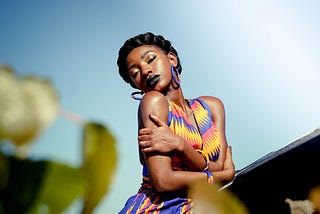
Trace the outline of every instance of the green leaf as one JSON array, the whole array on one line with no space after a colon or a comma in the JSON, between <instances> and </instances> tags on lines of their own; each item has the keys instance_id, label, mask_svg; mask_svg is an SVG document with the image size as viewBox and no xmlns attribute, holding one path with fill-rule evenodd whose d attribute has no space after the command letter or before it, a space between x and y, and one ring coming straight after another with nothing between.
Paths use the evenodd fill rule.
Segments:
<instances>
[{"instance_id":1,"label":"green leaf","mask_svg":"<svg viewBox=\"0 0 320 214\"><path fill-rule=\"evenodd\" d=\"M84 128L83 143L83 164L82 166L85 174L86 182L86 189L84 195L84 206L82 212L85 214L92 213L95 208L107 192L112 180L113 175L116 167L117 155L115 140L109 132L106 127L100 124L94 123L87 123Z\"/></svg>"},{"instance_id":2,"label":"green leaf","mask_svg":"<svg viewBox=\"0 0 320 214\"><path fill-rule=\"evenodd\" d=\"M28 160L20 160L13 157L6 157L7 169L7 179L3 187L0 192L0 196L2 207L5 213L26 213L34 201L38 194L42 184L43 179L46 169L46 162L42 161L35 162Z\"/></svg>"},{"instance_id":3,"label":"green leaf","mask_svg":"<svg viewBox=\"0 0 320 214\"><path fill-rule=\"evenodd\" d=\"M1 164L6 164L6 170L0 170L0 177L7 175L7 177L0 191L0 213L42 213L40 212L44 207L47 213L60 213L70 206L73 201L78 197L82 196L84 189L84 182L83 175L79 169L63 164L45 160L35 161L27 159L21 160L14 157L7 157L2 154Z\"/></svg>"},{"instance_id":4,"label":"green leaf","mask_svg":"<svg viewBox=\"0 0 320 214\"><path fill-rule=\"evenodd\" d=\"M9 173L8 166L8 161L6 156L0 152L0 191L3 191L6 187L8 180Z\"/></svg>"},{"instance_id":5,"label":"green leaf","mask_svg":"<svg viewBox=\"0 0 320 214\"><path fill-rule=\"evenodd\" d=\"M210 184L203 182L198 182L191 185L189 193L190 197L193 198L194 204L193 212L196 214L200 214L204 213L209 214L249 214L248 210L240 201L236 196L226 189L222 190L219 190L220 186L215 183L210 185Z\"/></svg>"},{"instance_id":6,"label":"green leaf","mask_svg":"<svg viewBox=\"0 0 320 214\"><path fill-rule=\"evenodd\" d=\"M37 198L37 199L31 209L30 213L41 213L38 211L45 209L49 213L61 213L73 203L75 199L82 196L84 189L84 181L82 172L79 169L68 166L64 164L48 161L46 162L47 166L46 173L44 178L42 187Z\"/></svg>"}]
</instances>

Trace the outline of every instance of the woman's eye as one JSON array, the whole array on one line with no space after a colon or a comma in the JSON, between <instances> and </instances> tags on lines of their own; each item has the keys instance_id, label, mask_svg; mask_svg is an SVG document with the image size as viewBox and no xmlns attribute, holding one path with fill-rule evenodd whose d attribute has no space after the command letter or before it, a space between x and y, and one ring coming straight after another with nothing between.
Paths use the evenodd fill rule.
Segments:
<instances>
[{"instance_id":1,"label":"woman's eye","mask_svg":"<svg viewBox=\"0 0 320 214\"><path fill-rule=\"evenodd\" d=\"M138 74L138 71L135 71L131 73L131 76L134 78L136 78Z\"/></svg>"},{"instance_id":2,"label":"woman's eye","mask_svg":"<svg viewBox=\"0 0 320 214\"><path fill-rule=\"evenodd\" d=\"M148 64L152 62L156 57L157 56L151 56L151 57L147 62Z\"/></svg>"}]
</instances>

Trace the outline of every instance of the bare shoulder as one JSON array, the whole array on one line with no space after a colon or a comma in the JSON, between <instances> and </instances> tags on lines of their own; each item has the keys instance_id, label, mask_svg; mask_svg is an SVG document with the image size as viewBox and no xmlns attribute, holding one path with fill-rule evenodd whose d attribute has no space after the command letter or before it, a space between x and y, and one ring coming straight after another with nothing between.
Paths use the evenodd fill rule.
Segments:
<instances>
[{"instance_id":1,"label":"bare shoulder","mask_svg":"<svg viewBox=\"0 0 320 214\"><path fill-rule=\"evenodd\" d=\"M209 107L211 111L213 121L217 122L220 121L224 123L225 119L225 114L224 105L222 101L217 97L211 96L200 96L199 99L203 100Z\"/></svg>"},{"instance_id":2,"label":"bare shoulder","mask_svg":"<svg viewBox=\"0 0 320 214\"><path fill-rule=\"evenodd\" d=\"M154 91L150 91L145 94L142 99L139 105L138 114L138 116L140 127L147 127L151 125L149 115L152 114L159 117L161 120L166 121L168 117L168 101L166 97L162 94L160 92Z\"/></svg>"},{"instance_id":3,"label":"bare shoulder","mask_svg":"<svg viewBox=\"0 0 320 214\"><path fill-rule=\"evenodd\" d=\"M205 102L211 109L222 110L224 110L224 105L222 101L222 100L217 97L211 96L200 96L199 98Z\"/></svg>"},{"instance_id":4,"label":"bare shoulder","mask_svg":"<svg viewBox=\"0 0 320 214\"><path fill-rule=\"evenodd\" d=\"M167 100L165 96L161 93L157 91L148 91L143 97L140 103L140 105L150 105L154 107L158 105L166 104L167 102Z\"/></svg>"}]
</instances>

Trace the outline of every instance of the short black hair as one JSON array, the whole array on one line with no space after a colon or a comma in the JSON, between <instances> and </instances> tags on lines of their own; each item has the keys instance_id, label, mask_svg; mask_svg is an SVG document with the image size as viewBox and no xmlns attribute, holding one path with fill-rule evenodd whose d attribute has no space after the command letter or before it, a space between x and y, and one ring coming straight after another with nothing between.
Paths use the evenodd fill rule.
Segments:
<instances>
[{"instance_id":1,"label":"short black hair","mask_svg":"<svg viewBox=\"0 0 320 214\"><path fill-rule=\"evenodd\" d=\"M133 88L137 88L131 80L128 72L126 63L127 57L132 50L137 47L144 45L154 45L160 48L167 54L170 52L176 55L177 59L177 64L176 68L180 74L182 72L182 68L180 62L177 51L175 49L171 44L171 42L167 40L162 36L160 35L156 35L150 32L146 32L148 33L139 34L127 40L119 50L118 56L117 63L119 69L119 73L125 82L130 83L130 84Z\"/></svg>"}]
</instances>

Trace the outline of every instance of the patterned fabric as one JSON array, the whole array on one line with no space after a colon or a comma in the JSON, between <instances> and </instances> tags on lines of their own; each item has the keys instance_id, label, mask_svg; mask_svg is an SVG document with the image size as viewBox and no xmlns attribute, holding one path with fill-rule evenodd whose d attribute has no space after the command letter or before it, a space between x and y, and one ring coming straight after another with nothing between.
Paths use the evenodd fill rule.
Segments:
<instances>
[{"instance_id":1,"label":"patterned fabric","mask_svg":"<svg viewBox=\"0 0 320 214\"><path fill-rule=\"evenodd\" d=\"M181 108L174 103L169 101L169 106L168 125L174 133L182 137L193 146L193 148L202 150L209 156L210 160L215 160L219 157L220 149L220 139L213 122L211 112L206 103L199 99L191 99L186 101L188 101L191 108L192 108L197 126L193 126L186 116ZM148 213L171 214L188 214L192 213L192 202L185 191L178 191L160 194L154 191L149 180L149 174L146 166L144 164L143 169L143 177L141 186L137 194L128 199L123 209L118 214L135 214ZM172 154L172 166L173 170L185 170L186 168L181 161L177 154Z\"/></svg>"},{"instance_id":2,"label":"patterned fabric","mask_svg":"<svg viewBox=\"0 0 320 214\"><path fill-rule=\"evenodd\" d=\"M207 175L207 181L209 184L213 184L214 182L214 180L212 172L208 170L204 170L203 173L204 171Z\"/></svg>"}]
</instances>

